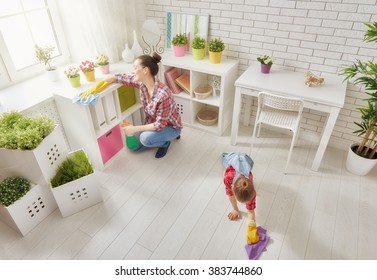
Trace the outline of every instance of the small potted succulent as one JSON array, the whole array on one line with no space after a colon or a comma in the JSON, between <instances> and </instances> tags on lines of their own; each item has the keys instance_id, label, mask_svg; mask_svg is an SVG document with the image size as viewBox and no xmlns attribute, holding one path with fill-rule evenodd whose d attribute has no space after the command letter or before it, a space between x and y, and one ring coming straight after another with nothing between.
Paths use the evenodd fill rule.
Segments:
<instances>
[{"instance_id":1,"label":"small potted succulent","mask_svg":"<svg viewBox=\"0 0 377 280\"><path fill-rule=\"evenodd\" d=\"M199 60L203 59L205 57L205 53L206 41L205 39L199 36L195 36L193 40L191 45L192 49L193 57L194 59Z\"/></svg>"},{"instance_id":2,"label":"small potted succulent","mask_svg":"<svg viewBox=\"0 0 377 280\"><path fill-rule=\"evenodd\" d=\"M75 66L71 66L67 68L66 68L64 72L67 77L69 80L73 88L74 87L78 87L81 85L80 78L80 68L79 68Z\"/></svg>"},{"instance_id":3,"label":"small potted succulent","mask_svg":"<svg viewBox=\"0 0 377 280\"><path fill-rule=\"evenodd\" d=\"M36 44L34 45L35 51L35 55L38 61L39 62L44 64L46 68L45 68L49 77L50 81L57 81L59 77L59 74L56 67L52 65L53 54L55 49L55 47L51 46L46 46L42 47Z\"/></svg>"},{"instance_id":4,"label":"small potted succulent","mask_svg":"<svg viewBox=\"0 0 377 280\"><path fill-rule=\"evenodd\" d=\"M269 73L272 66L273 62L270 56L266 55L264 55L257 58L257 61L259 61L261 65L261 72L265 74L267 74Z\"/></svg>"},{"instance_id":5,"label":"small potted succulent","mask_svg":"<svg viewBox=\"0 0 377 280\"><path fill-rule=\"evenodd\" d=\"M215 63L216 64L221 62L221 58L223 50L225 49L225 45L223 41L219 38L212 38L208 43L209 58L211 63Z\"/></svg>"},{"instance_id":6,"label":"small potted succulent","mask_svg":"<svg viewBox=\"0 0 377 280\"><path fill-rule=\"evenodd\" d=\"M105 54L98 54L96 57L96 61L95 66L100 68L101 73L104 74L109 74L110 70L109 57Z\"/></svg>"},{"instance_id":7,"label":"small potted succulent","mask_svg":"<svg viewBox=\"0 0 377 280\"><path fill-rule=\"evenodd\" d=\"M174 49L175 56L180 57L184 56L187 43L188 43L188 38L186 34L182 33L177 33L173 38L171 42L173 46L173 51Z\"/></svg>"},{"instance_id":8,"label":"small potted succulent","mask_svg":"<svg viewBox=\"0 0 377 280\"><path fill-rule=\"evenodd\" d=\"M63 217L68 216L95 204L103 200L100 191L100 184L96 177L96 174L92 165L83 149L81 149L70 153L65 160L62 161L57 168L55 175L51 178L50 183L51 189L57 203L60 211Z\"/></svg>"}]
</instances>

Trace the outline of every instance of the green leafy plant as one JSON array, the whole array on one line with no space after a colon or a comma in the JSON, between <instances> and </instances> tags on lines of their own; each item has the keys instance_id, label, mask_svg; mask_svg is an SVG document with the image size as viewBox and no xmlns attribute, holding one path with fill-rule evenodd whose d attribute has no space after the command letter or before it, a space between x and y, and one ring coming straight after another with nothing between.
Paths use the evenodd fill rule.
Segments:
<instances>
[{"instance_id":1,"label":"green leafy plant","mask_svg":"<svg viewBox=\"0 0 377 280\"><path fill-rule=\"evenodd\" d=\"M101 66L109 64L109 57L107 55L103 54L99 54L96 56L96 60L95 64L96 68L97 66Z\"/></svg>"},{"instance_id":2,"label":"green leafy plant","mask_svg":"<svg viewBox=\"0 0 377 280\"><path fill-rule=\"evenodd\" d=\"M257 61L258 61L262 64L269 65L270 67L273 63L273 62L271 57L267 55L264 55L259 57L258 56Z\"/></svg>"},{"instance_id":3,"label":"green leafy plant","mask_svg":"<svg viewBox=\"0 0 377 280\"><path fill-rule=\"evenodd\" d=\"M357 149L354 152L362 157L372 159L377 157L377 63L372 61L362 62L358 59L353 64L343 69L339 74L345 76L344 81L352 79L354 84L359 84L364 86L365 92L368 96L365 100L367 106L356 109L361 113L361 122L354 122L358 129L353 133L362 138L358 145ZM377 22L372 23L374 24L366 23L364 24L369 28L364 35L364 42L377 42Z\"/></svg>"},{"instance_id":4,"label":"green leafy plant","mask_svg":"<svg viewBox=\"0 0 377 280\"><path fill-rule=\"evenodd\" d=\"M94 172L93 167L83 150L77 150L71 154L58 166L56 174L50 181L52 188L55 188L88 175Z\"/></svg>"},{"instance_id":5,"label":"green leafy plant","mask_svg":"<svg viewBox=\"0 0 377 280\"><path fill-rule=\"evenodd\" d=\"M186 34L182 33L177 33L179 34L176 34L173 38L171 42L174 46L185 46L188 42L188 38Z\"/></svg>"},{"instance_id":6,"label":"green leafy plant","mask_svg":"<svg viewBox=\"0 0 377 280\"><path fill-rule=\"evenodd\" d=\"M4 113L0 118L0 148L12 149L27 150L32 150L36 148L42 141L45 137L49 135L55 128L55 124L53 120L47 116L43 115L34 118L23 116L21 113L13 111Z\"/></svg>"},{"instance_id":7,"label":"green leafy plant","mask_svg":"<svg viewBox=\"0 0 377 280\"><path fill-rule=\"evenodd\" d=\"M206 40L203 38L199 36L195 36L192 42L191 47L194 49L203 49L205 48Z\"/></svg>"},{"instance_id":8,"label":"green leafy plant","mask_svg":"<svg viewBox=\"0 0 377 280\"><path fill-rule=\"evenodd\" d=\"M0 204L1 204L7 207L11 205L15 202L23 197L30 189L31 185L29 181L22 177L17 176L13 176L5 179L1 182L0 183Z\"/></svg>"},{"instance_id":9,"label":"green leafy plant","mask_svg":"<svg viewBox=\"0 0 377 280\"><path fill-rule=\"evenodd\" d=\"M44 64L47 66L47 70L50 71L55 69L55 67L51 66L52 56L53 53L55 48L51 46L49 46L41 47L36 44L35 47L35 54L39 62Z\"/></svg>"},{"instance_id":10,"label":"green leafy plant","mask_svg":"<svg viewBox=\"0 0 377 280\"><path fill-rule=\"evenodd\" d=\"M221 52L225 49L225 45L223 41L219 38L212 38L208 43L208 50L212 52Z\"/></svg>"}]
</instances>

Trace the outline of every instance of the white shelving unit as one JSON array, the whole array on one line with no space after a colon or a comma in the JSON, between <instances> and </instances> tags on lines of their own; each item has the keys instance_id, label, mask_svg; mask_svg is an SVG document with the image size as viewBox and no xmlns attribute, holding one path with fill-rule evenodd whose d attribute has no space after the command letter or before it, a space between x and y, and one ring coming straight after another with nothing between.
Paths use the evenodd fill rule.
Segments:
<instances>
[{"instance_id":1,"label":"white shelving unit","mask_svg":"<svg viewBox=\"0 0 377 280\"><path fill-rule=\"evenodd\" d=\"M143 116L142 106L139 101L139 97L136 98L136 103L126 109L122 110L120 100L118 96L118 90L124 85L118 84L111 84L105 90L100 93L99 99L95 106L91 105L83 105L79 103L72 103L72 95L54 93L56 105L60 115L71 150L75 150L83 148L85 150L96 169L100 170L104 168L118 152L124 148L125 144L125 135L120 129L119 124L125 120L130 121L135 124L142 124ZM138 96L138 91L132 88L134 94Z\"/></svg>"},{"instance_id":2,"label":"white shelving unit","mask_svg":"<svg viewBox=\"0 0 377 280\"><path fill-rule=\"evenodd\" d=\"M194 60L191 54L186 54L182 57L175 57L173 53L163 53L160 75L160 79L166 84L168 84L163 73L173 67L180 69L182 73L186 73L190 78L190 93L183 91L175 95L175 100L182 117L183 124L210 132L221 136L225 130L231 123L234 97L235 92L234 83L238 75L238 61L229 59L223 57L220 64L214 64L210 63L208 57L202 60ZM215 94L204 99L199 99L195 97L194 90L199 87L207 84L211 85L214 78L220 82L219 90ZM207 126L200 124L196 117L199 111L205 108L213 110L218 112L218 120L217 124Z\"/></svg>"}]
</instances>

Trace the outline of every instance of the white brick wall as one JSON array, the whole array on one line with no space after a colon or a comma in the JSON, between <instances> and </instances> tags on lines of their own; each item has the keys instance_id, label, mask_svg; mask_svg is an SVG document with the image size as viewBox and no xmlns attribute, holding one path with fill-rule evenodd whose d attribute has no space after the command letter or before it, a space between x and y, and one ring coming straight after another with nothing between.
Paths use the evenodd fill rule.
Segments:
<instances>
[{"instance_id":1,"label":"white brick wall","mask_svg":"<svg viewBox=\"0 0 377 280\"><path fill-rule=\"evenodd\" d=\"M256 57L262 54L268 54L272 56L276 65L283 66L296 71L304 72L310 70L317 74L336 75L343 65L353 63L357 57L363 61L377 57L377 45L372 43L367 44L362 41L366 28L363 23L377 21L377 0L314 0L310 1L263 0L145 0L145 10L139 8L139 20L147 18L157 20L164 36L166 11L175 11L185 13L210 15L209 37L216 37L220 36L226 44L224 55L240 60L239 71L240 75L250 64L256 63ZM358 138L352 134L355 127L353 122L359 120L359 114L356 108L363 105L365 95L360 91L360 87L348 83L346 103L340 114L330 141L330 145L340 145L344 149ZM303 123L301 128L311 133L319 133L322 129L326 115L310 110L305 110Z\"/></svg>"}]
</instances>

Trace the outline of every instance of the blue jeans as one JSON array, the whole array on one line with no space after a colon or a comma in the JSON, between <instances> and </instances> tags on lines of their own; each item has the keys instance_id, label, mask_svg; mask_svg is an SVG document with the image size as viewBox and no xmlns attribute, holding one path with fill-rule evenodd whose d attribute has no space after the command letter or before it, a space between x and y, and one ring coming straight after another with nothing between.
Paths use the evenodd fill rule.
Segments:
<instances>
[{"instance_id":1,"label":"blue jeans","mask_svg":"<svg viewBox=\"0 0 377 280\"><path fill-rule=\"evenodd\" d=\"M166 127L162 130L158 131L145 131L141 132L139 136L139 140L143 146L148 147L165 147L167 146L169 141L176 138L180 135L181 131L181 130L171 127Z\"/></svg>"}]
</instances>

